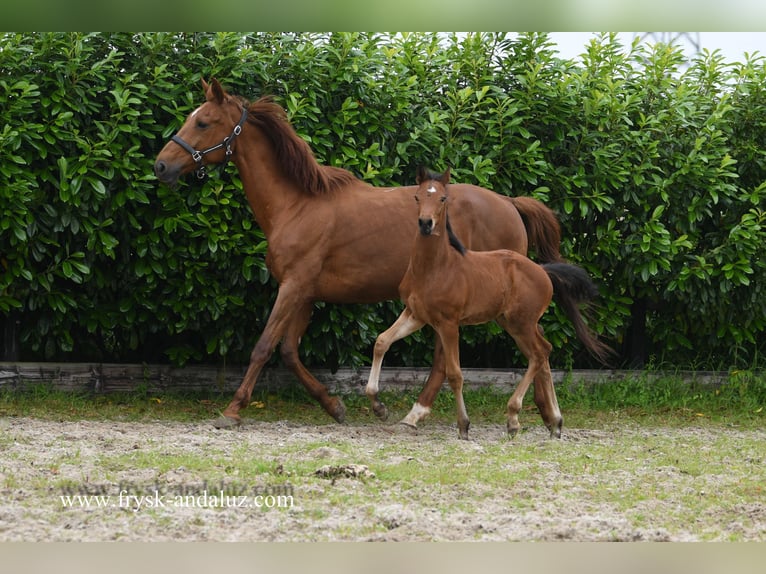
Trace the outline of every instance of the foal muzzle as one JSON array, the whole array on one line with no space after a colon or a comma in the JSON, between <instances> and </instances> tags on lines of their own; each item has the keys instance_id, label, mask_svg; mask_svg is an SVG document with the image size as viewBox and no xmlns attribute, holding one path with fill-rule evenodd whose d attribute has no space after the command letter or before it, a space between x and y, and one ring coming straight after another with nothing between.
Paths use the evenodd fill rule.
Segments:
<instances>
[{"instance_id":1,"label":"foal muzzle","mask_svg":"<svg viewBox=\"0 0 766 574\"><path fill-rule=\"evenodd\" d=\"M424 219L419 217L418 221L419 229L421 235L427 236L432 234L434 227L434 222L432 218L428 218Z\"/></svg>"}]
</instances>

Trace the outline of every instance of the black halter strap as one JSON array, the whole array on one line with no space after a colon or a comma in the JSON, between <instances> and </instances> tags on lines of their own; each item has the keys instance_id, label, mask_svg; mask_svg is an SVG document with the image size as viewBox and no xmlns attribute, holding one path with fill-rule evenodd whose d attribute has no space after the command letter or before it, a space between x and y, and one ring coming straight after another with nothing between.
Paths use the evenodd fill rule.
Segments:
<instances>
[{"instance_id":1,"label":"black halter strap","mask_svg":"<svg viewBox=\"0 0 766 574\"><path fill-rule=\"evenodd\" d=\"M221 143L201 151L195 149L176 134L171 139L185 150L190 153L197 166L195 172L199 180L206 176L206 167L203 163L204 156L221 148L225 148L225 162L228 162L233 152L232 145L242 130L242 128L246 121L248 115L247 108L243 106L241 118L229 136L225 138Z\"/></svg>"}]
</instances>

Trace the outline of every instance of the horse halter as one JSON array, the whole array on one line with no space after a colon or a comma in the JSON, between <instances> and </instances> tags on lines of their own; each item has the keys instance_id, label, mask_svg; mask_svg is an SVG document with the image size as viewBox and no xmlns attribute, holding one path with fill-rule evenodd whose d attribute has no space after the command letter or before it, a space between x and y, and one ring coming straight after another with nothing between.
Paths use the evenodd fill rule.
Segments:
<instances>
[{"instance_id":1,"label":"horse halter","mask_svg":"<svg viewBox=\"0 0 766 574\"><path fill-rule=\"evenodd\" d=\"M201 151L195 149L176 134L171 139L185 150L190 153L197 166L195 173L198 179L205 179L207 171L206 167L202 162L204 156L221 148L225 148L225 162L228 162L233 152L231 147L237 137L241 132L248 115L247 108L243 106L241 118L229 136L225 138L221 143Z\"/></svg>"}]
</instances>

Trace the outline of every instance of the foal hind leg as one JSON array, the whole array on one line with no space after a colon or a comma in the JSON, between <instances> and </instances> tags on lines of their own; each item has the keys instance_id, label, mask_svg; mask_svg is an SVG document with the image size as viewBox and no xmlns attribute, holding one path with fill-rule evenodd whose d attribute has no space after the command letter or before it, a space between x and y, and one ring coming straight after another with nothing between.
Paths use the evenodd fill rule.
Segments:
<instances>
[{"instance_id":1,"label":"foal hind leg","mask_svg":"<svg viewBox=\"0 0 766 574\"><path fill-rule=\"evenodd\" d=\"M524 396L532 382L536 380L541 370L545 367L550 349L550 344L541 337L536 325L518 327L503 317L497 321L513 338L528 361L528 367L522 379L514 391L507 404L507 432L513 438L521 427L518 416L521 410Z\"/></svg>"},{"instance_id":2,"label":"foal hind leg","mask_svg":"<svg viewBox=\"0 0 766 574\"><path fill-rule=\"evenodd\" d=\"M280 350L284 364L292 371L309 393L336 422L341 423L345 420L346 407L340 398L331 396L326 387L315 378L301 362L299 354L299 343L308 326L312 314L313 306L311 302L306 302L297 306L293 314L289 319Z\"/></svg>"},{"instance_id":3,"label":"foal hind leg","mask_svg":"<svg viewBox=\"0 0 766 574\"><path fill-rule=\"evenodd\" d=\"M548 354L537 375L534 380L534 401L547 428L549 429L551 438L560 438L563 424L563 418L558 403L554 386L548 357L550 352L551 346L549 342L544 338L544 332L541 326L538 324L538 330L543 347L548 350Z\"/></svg>"},{"instance_id":4,"label":"foal hind leg","mask_svg":"<svg viewBox=\"0 0 766 574\"><path fill-rule=\"evenodd\" d=\"M373 360L367 384L365 388L365 393L371 401L373 411L378 418L385 421L388 416L387 408L378 398L379 380L383 359L385 354L393 343L422 328L423 322L417 320L406 307L392 326L377 337L374 347Z\"/></svg>"},{"instance_id":5,"label":"foal hind leg","mask_svg":"<svg viewBox=\"0 0 766 574\"><path fill-rule=\"evenodd\" d=\"M439 337L435 335L435 342L432 368L426 383L417 400L410 411L400 423L413 428L417 428L417 424L430 414L432 405L444 382L446 377L445 368L445 358L442 344Z\"/></svg>"}]
</instances>

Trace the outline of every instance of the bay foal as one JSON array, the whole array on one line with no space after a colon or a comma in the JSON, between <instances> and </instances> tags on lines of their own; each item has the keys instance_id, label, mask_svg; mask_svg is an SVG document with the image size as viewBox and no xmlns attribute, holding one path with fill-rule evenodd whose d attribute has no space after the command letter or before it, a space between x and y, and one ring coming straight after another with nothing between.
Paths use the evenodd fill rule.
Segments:
<instances>
[{"instance_id":1,"label":"bay foal","mask_svg":"<svg viewBox=\"0 0 766 574\"><path fill-rule=\"evenodd\" d=\"M609 349L593 337L585 325L577 304L590 300L597 292L584 270L568 263L539 265L519 253L508 250L480 252L465 249L452 231L447 215L449 200L448 188L450 173L438 174L419 168L415 198L419 206L418 225L408 268L399 286L400 295L406 307L391 327L379 335L375 343L373 362L365 391L372 403L373 410L381 419L387 416L387 409L378 399L378 384L383 358L392 343L407 336L428 324L434 328L442 344L446 360L446 377L456 399L459 438L468 439L469 420L462 394L463 379L459 358L459 325L481 324L494 320L513 338L528 361L528 368L507 404L507 430L512 437L521 428L518 417L524 395L531 383L535 383L535 402L552 437L560 437L563 420L556 397L548 359L552 346L543 336L539 321L551 302L555 285L558 300L574 325L578 336L590 351L603 360ZM431 409L416 402L412 410L402 422L414 427Z\"/></svg>"}]
</instances>

